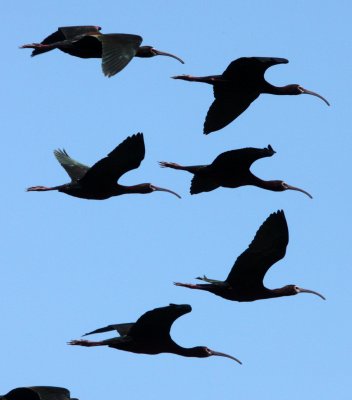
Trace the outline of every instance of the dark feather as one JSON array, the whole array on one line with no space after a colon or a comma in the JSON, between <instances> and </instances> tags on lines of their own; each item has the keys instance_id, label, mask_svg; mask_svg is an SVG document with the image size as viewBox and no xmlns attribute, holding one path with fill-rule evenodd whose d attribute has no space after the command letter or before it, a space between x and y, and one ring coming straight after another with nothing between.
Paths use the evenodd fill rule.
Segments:
<instances>
[{"instance_id":1,"label":"dark feather","mask_svg":"<svg viewBox=\"0 0 352 400\"><path fill-rule=\"evenodd\" d=\"M61 165L66 171L70 177L72 181L77 181L83 177L90 168L90 167L83 164L71 158L68 154L64 149L59 149L54 151L54 155Z\"/></svg>"},{"instance_id":2,"label":"dark feather","mask_svg":"<svg viewBox=\"0 0 352 400\"><path fill-rule=\"evenodd\" d=\"M110 77L122 70L132 59L136 54L139 47L142 42L142 37L137 35L125 34L106 34L99 37L102 42L102 67L104 75Z\"/></svg>"},{"instance_id":3,"label":"dark feather","mask_svg":"<svg viewBox=\"0 0 352 400\"><path fill-rule=\"evenodd\" d=\"M114 184L122 175L129 171L139 167L145 155L145 149L143 135L142 133L138 133L131 136L126 139L104 158L94 164L80 181L82 184L87 185L101 186Z\"/></svg>"},{"instance_id":4,"label":"dark feather","mask_svg":"<svg viewBox=\"0 0 352 400\"><path fill-rule=\"evenodd\" d=\"M237 259L225 282L227 282L233 288L244 292L248 286L250 291L263 288L263 280L266 273L270 267L285 256L286 248L288 244L289 237L287 224L283 210L271 214L258 230L253 240L249 246Z\"/></svg>"},{"instance_id":5,"label":"dark feather","mask_svg":"<svg viewBox=\"0 0 352 400\"><path fill-rule=\"evenodd\" d=\"M133 326L129 332L129 336L136 340L149 341L163 341L165 338L170 336L170 330L173 323L176 319L185 314L191 312L192 309L190 305L180 305L170 304L169 306L158 308L147 312L141 316Z\"/></svg>"}]
</instances>

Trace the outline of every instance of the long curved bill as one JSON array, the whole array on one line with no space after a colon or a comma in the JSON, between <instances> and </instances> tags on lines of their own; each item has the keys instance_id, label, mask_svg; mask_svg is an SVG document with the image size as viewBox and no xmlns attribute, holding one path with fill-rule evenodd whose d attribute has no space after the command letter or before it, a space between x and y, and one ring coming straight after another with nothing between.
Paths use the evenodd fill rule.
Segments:
<instances>
[{"instance_id":1,"label":"long curved bill","mask_svg":"<svg viewBox=\"0 0 352 400\"><path fill-rule=\"evenodd\" d=\"M242 365L242 362L238 359L225 353L215 351L211 350L212 355L215 356L220 356L224 357L229 358L237 362Z\"/></svg>"},{"instance_id":2,"label":"long curved bill","mask_svg":"<svg viewBox=\"0 0 352 400\"><path fill-rule=\"evenodd\" d=\"M181 199L181 196L175 192L171 190L163 188L158 187L153 185L151 185L151 187L153 190L154 191L161 191L170 193L174 195L180 199Z\"/></svg>"},{"instance_id":3,"label":"long curved bill","mask_svg":"<svg viewBox=\"0 0 352 400\"><path fill-rule=\"evenodd\" d=\"M307 195L309 198L313 199L313 196L311 195L306 191L297 187L292 186L286 183L282 184L284 185L285 189L298 191L303 193Z\"/></svg>"},{"instance_id":4,"label":"long curved bill","mask_svg":"<svg viewBox=\"0 0 352 400\"><path fill-rule=\"evenodd\" d=\"M319 98L325 102L329 107L330 105L330 103L322 96L315 92L308 90L304 88L300 87L300 90L302 94L307 94L315 96Z\"/></svg>"},{"instance_id":5,"label":"long curved bill","mask_svg":"<svg viewBox=\"0 0 352 400\"><path fill-rule=\"evenodd\" d=\"M177 60L181 63L184 64L184 61L178 57L170 53L165 52L157 50L153 48L153 52L157 55L159 55L168 56Z\"/></svg>"},{"instance_id":6,"label":"long curved bill","mask_svg":"<svg viewBox=\"0 0 352 400\"><path fill-rule=\"evenodd\" d=\"M321 299L326 300L326 298L322 295L319 293L315 291L301 288L299 288L299 293L309 293L319 296Z\"/></svg>"}]
</instances>

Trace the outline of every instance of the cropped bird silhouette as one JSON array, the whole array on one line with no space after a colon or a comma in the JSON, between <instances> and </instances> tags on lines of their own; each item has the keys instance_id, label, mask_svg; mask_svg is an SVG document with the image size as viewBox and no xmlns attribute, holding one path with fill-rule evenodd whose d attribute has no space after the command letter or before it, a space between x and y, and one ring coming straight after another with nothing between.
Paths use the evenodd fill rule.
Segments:
<instances>
[{"instance_id":1,"label":"cropped bird silhouette","mask_svg":"<svg viewBox=\"0 0 352 400\"><path fill-rule=\"evenodd\" d=\"M195 278L209 283L205 284L187 284L176 282L175 285L194 289L204 290L229 300L243 302L248 302L256 300L295 295L299 293L312 293L326 300L320 293L310 290L301 288L295 285L287 285L281 288L275 289L269 289L264 286L263 281L265 275L271 266L284 257L286 252L286 248L289 240L287 223L283 210L271 214L258 230L252 242L249 246L237 259L225 281L220 281L205 277L207 276Z\"/></svg>"},{"instance_id":2,"label":"cropped bird silhouette","mask_svg":"<svg viewBox=\"0 0 352 400\"><path fill-rule=\"evenodd\" d=\"M47 191L56 190L72 196L85 199L104 200L114 196L131 193L147 194L156 191L162 191L170 193L180 198L178 194L168 189L158 187L149 183L144 183L131 186L124 186L116 182L122 175L131 170L138 168L145 155L145 149L143 135L142 133L138 133L126 139L104 158L97 162L91 167L82 164L69 157L65 150L55 150L54 153L57 159L71 178L71 182L66 184L52 187L38 186L34 186L27 189L27 191Z\"/></svg>"},{"instance_id":3,"label":"cropped bird silhouette","mask_svg":"<svg viewBox=\"0 0 352 400\"><path fill-rule=\"evenodd\" d=\"M66 389L61 387L45 386L35 386L31 387L22 387L16 388L12 390L6 394L0 397L0 399L7 400L79 400L70 397L70 392Z\"/></svg>"},{"instance_id":4,"label":"cropped bird silhouette","mask_svg":"<svg viewBox=\"0 0 352 400\"><path fill-rule=\"evenodd\" d=\"M275 152L269 144L268 147L263 149L255 148L246 148L228 151L221 154L209 165L183 166L175 163L162 161L159 163L161 167L183 170L194 174L191 185L190 194L197 194L203 192L208 192L220 187L233 188L248 185L252 185L261 188L273 191L278 191L293 190L301 192L312 198L310 194L304 190L290 185L280 180L272 180L266 181L259 178L252 174L250 170L252 163L261 158L267 157L271 157Z\"/></svg>"},{"instance_id":5,"label":"cropped bird silhouette","mask_svg":"<svg viewBox=\"0 0 352 400\"><path fill-rule=\"evenodd\" d=\"M85 340L72 340L67 344L90 347L93 346L107 346L116 349L135 353L155 355L161 353L171 353L187 357L196 357L203 358L213 356L220 356L229 358L236 361L241 364L239 360L227 354L215 351L203 346L188 348L181 347L173 341L170 335L170 330L173 323L176 319L192 310L191 306L186 304L182 305L171 304L168 306L154 309L145 313L134 323L114 324L95 330L82 336L116 330L122 336L96 342Z\"/></svg>"},{"instance_id":6,"label":"cropped bird silhouette","mask_svg":"<svg viewBox=\"0 0 352 400\"><path fill-rule=\"evenodd\" d=\"M47 52L56 48L71 55L82 58L102 58L102 67L104 75L110 77L121 71L134 57L148 58L160 55L172 57L184 64L184 61L175 55L158 50L150 46L141 46L142 40L141 36L130 34L102 34L100 26L71 26L69 27L60 27L58 30L47 37L40 43L25 44L20 48L30 48L34 49L31 55L34 56Z\"/></svg>"},{"instance_id":7,"label":"cropped bird silhouette","mask_svg":"<svg viewBox=\"0 0 352 400\"><path fill-rule=\"evenodd\" d=\"M281 87L274 86L265 80L264 75L267 69L274 65L288 63L288 60L283 58L261 57L243 57L232 61L222 75L216 75L201 77L196 77L188 75L182 75L174 76L173 78L182 80L207 83L213 85L215 99L208 111L204 125L204 135L221 129L228 125L247 109L252 102L261 94L265 93L279 95L291 95L308 94L319 97L328 105L328 101L320 95L312 91L308 90L297 84L292 84Z\"/></svg>"}]
</instances>

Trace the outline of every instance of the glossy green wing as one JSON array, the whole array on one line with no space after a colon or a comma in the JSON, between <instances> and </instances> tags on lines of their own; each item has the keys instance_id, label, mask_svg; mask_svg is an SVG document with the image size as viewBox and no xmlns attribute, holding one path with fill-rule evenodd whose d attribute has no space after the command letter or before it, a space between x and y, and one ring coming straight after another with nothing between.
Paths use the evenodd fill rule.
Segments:
<instances>
[{"instance_id":1,"label":"glossy green wing","mask_svg":"<svg viewBox=\"0 0 352 400\"><path fill-rule=\"evenodd\" d=\"M102 43L102 68L105 76L110 77L121 71L132 59L135 56L142 41L142 37L137 35L125 34L106 34L98 37L98 38Z\"/></svg>"},{"instance_id":2,"label":"glossy green wing","mask_svg":"<svg viewBox=\"0 0 352 400\"><path fill-rule=\"evenodd\" d=\"M54 155L61 165L66 171L70 177L72 181L77 181L83 177L87 172L90 168L90 167L83 164L71 158L68 154L64 149L58 149L54 151Z\"/></svg>"}]
</instances>

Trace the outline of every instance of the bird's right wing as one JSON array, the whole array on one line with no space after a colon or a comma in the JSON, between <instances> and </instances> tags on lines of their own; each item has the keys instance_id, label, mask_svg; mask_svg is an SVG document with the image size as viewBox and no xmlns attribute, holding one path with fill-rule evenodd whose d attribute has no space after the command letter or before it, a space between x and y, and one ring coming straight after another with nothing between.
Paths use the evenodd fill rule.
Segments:
<instances>
[{"instance_id":1,"label":"bird's right wing","mask_svg":"<svg viewBox=\"0 0 352 400\"><path fill-rule=\"evenodd\" d=\"M162 340L166 337L169 337L171 326L176 319L192 310L191 306L186 304L180 305L171 304L168 306L154 309L143 314L132 327L128 335L136 340L140 339L153 341Z\"/></svg>"},{"instance_id":2,"label":"bird's right wing","mask_svg":"<svg viewBox=\"0 0 352 400\"><path fill-rule=\"evenodd\" d=\"M83 164L71 158L64 149L59 149L54 151L54 155L61 165L66 171L71 178L72 182L77 181L83 177L87 172L90 168L90 167Z\"/></svg>"},{"instance_id":3,"label":"bird's right wing","mask_svg":"<svg viewBox=\"0 0 352 400\"><path fill-rule=\"evenodd\" d=\"M116 181L125 173L133 169L138 168L145 155L145 149L143 135L142 133L138 133L127 138L105 157L93 165L81 180L82 184L93 185L106 185L116 184Z\"/></svg>"},{"instance_id":4,"label":"bird's right wing","mask_svg":"<svg viewBox=\"0 0 352 400\"><path fill-rule=\"evenodd\" d=\"M203 176L200 174L195 174L191 182L190 192L193 196L193 194L198 194L204 192L208 192L216 189L220 186L217 182L213 181L211 177L207 176Z\"/></svg>"},{"instance_id":5,"label":"bird's right wing","mask_svg":"<svg viewBox=\"0 0 352 400\"><path fill-rule=\"evenodd\" d=\"M263 280L266 273L271 266L284 257L289 238L287 223L284 212L282 210L271 214L261 226L258 230L253 240L249 246L237 259L225 282L229 284L233 287L245 291L247 287L251 289L263 287Z\"/></svg>"},{"instance_id":6,"label":"bird's right wing","mask_svg":"<svg viewBox=\"0 0 352 400\"><path fill-rule=\"evenodd\" d=\"M252 102L259 96L255 93L249 93L235 92L228 88L218 88L214 86L214 93L215 99L209 109L205 119L203 133L207 134L221 129L228 125L247 109Z\"/></svg>"},{"instance_id":7,"label":"bird's right wing","mask_svg":"<svg viewBox=\"0 0 352 400\"><path fill-rule=\"evenodd\" d=\"M135 323L124 323L122 324L115 324L109 325L105 327L97 329L93 331L87 333L82 336L85 336L98 333L102 333L116 330L121 336L126 336L134 324Z\"/></svg>"},{"instance_id":8,"label":"bird's right wing","mask_svg":"<svg viewBox=\"0 0 352 400\"><path fill-rule=\"evenodd\" d=\"M105 76L110 77L121 71L132 59L136 54L143 38L137 35L125 34L105 34L97 37L102 43L102 68Z\"/></svg>"}]
</instances>

